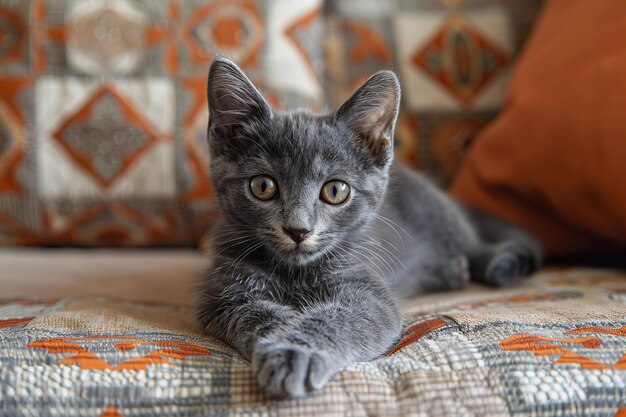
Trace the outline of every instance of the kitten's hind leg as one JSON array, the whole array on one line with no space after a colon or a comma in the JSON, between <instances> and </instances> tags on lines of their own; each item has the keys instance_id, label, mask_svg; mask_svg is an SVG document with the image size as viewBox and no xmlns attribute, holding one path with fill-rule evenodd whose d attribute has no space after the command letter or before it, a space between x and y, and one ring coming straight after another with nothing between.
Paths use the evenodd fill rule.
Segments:
<instances>
[{"instance_id":1,"label":"kitten's hind leg","mask_svg":"<svg viewBox=\"0 0 626 417\"><path fill-rule=\"evenodd\" d=\"M470 267L473 280L495 286L504 286L509 285L519 279L534 273L542 264L542 250L538 241L522 229L517 226L491 214L470 208L465 208L465 212L478 233L482 244L469 253Z\"/></svg>"},{"instance_id":2,"label":"kitten's hind leg","mask_svg":"<svg viewBox=\"0 0 626 417\"><path fill-rule=\"evenodd\" d=\"M415 293L420 294L434 292L461 290L466 287L470 280L471 275L468 257L464 255L459 255L446 258L434 263L427 263L423 264L418 267L411 269L411 278L404 280L405 286L401 288L399 293L404 297L412 295Z\"/></svg>"},{"instance_id":3,"label":"kitten's hind leg","mask_svg":"<svg viewBox=\"0 0 626 417\"><path fill-rule=\"evenodd\" d=\"M535 272L539 266L540 261L530 247L522 243L510 240L493 245L486 245L482 248L469 256L472 280L489 285L499 287L507 286Z\"/></svg>"}]
</instances>

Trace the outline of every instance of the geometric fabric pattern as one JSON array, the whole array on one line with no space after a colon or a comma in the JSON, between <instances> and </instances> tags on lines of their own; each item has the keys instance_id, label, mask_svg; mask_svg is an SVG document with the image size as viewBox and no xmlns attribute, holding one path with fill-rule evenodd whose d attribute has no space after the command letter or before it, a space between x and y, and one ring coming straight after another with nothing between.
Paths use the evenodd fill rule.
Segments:
<instances>
[{"instance_id":1,"label":"geometric fabric pattern","mask_svg":"<svg viewBox=\"0 0 626 417\"><path fill-rule=\"evenodd\" d=\"M97 246L194 245L214 218L214 195L208 173L206 79L208 65L217 53L227 54L242 66L273 104L280 107L301 106L320 108L323 102L321 41L322 31L321 0L313 0L291 5L281 0L252 1L248 0L114 0L0 0L0 244ZM270 64L286 68L277 79L268 69ZM269 15L280 26L268 26ZM290 45L286 51L276 45Z\"/></svg>"},{"instance_id":2,"label":"geometric fabric pattern","mask_svg":"<svg viewBox=\"0 0 626 417\"><path fill-rule=\"evenodd\" d=\"M120 176L126 168L154 143L158 141L158 137L142 119L140 115L131 107L127 105L117 94L108 88L104 87L93 96L77 113L70 116L53 136L78 165L79 164L104 186L108 187L114 179Z\"/></svg>"},{"instance_id":3,"label":"geometric fabric pattern","mask_svg":"<svg viewBox=\"0 0 626 417\"><path fill-rule=\"evenodd\" d=\"M436 34L422 48L417 50L411 58L411 62L422 71L427 74L463 105L470 105L480 93L509 62L508 53L501 51L472 25L470 21L461 16L449 15Z\"/></svg>"},{"instance_id":4,"label":"geometric fabric pattern","mask_svg":"<svg viewBox=\"0 0 626 417\"><path fill-rule=\"evenodd\" d=\"M401 63L400 73L408 85L407 106L412 110L465 111L487 111L496 109L501 105L514 51L511 19L505 12L505 8L494 6L462 13L453 10L445 14L428 11L417 13L407 13L394 20L394 33L397 39L398 57ZM407 36L408 30L413 36Z\"/></svg>"},{"instance_id":5,"label":"geometric fabric pattern","mask_svg":"<svg viewBox=\"0 0 626 417\"><path fill-rule=\"evenodd\" d=\"M507 416L593 416L622 417L626 411L626 277L623 273L605 270L545 270L513 288L494 290L477 286L443 295L433 294L409 300L404 307L405 331L397 345L384 357L368 362L356 363L333 377L323 389L299 400L269 400L260 392L248 362L224 343L202 334L195 321L192 307L96 298L67 298L47 300L1 300L0 307L0 415L122 416L127 417L210 415L239 416L283 415L288 416L355 415L428 416L455 417L461 415Z\"/></svg>"},{"instance_id":6,"label":"geometric fabric pattern","mask_svg":"<svg viewBox=\"0 0 626 417\"><path fill-rule=\"evenodd\" d=\"M517 0L509 1L491 0L479 1L459 0L383 2L344 0L328 0L326 56L326 89L329 102L335 106L341 103L357 85L376 70L393 68L399 76L403 90L401 109L395 140L397 158L425 172L445 186L454 176L467 147L476 133L495 116L501 107L514 60L528 34L541 3L537 0Z\"/></svg>"}]
</instances>

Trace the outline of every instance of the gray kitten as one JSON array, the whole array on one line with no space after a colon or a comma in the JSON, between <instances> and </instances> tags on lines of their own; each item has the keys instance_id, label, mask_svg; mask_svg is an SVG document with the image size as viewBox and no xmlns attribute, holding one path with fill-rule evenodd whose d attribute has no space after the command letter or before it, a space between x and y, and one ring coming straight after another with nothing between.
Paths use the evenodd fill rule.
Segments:
<instances>
[{"instance_id":1,"label":"gray kitten","mask_svg":"<svg viewBox=\"0 0 626 417\"><path fill-rule=\"evenodd\" d=\"M222 215L214 230L214 253L203 283L197 315L206 332L223 339L250 360L259 385L271 397L298 397L323 386L331 376L353 362L371 360L387 353L400 338L402 323L397 301L399 295L462 288L470 278L492 285L505 285L536 270L541 261L541 249L532 237L504 221L460 206L420 175L393 163L393 135L400 99L400 86L394 73L385 70L370 77L343 106L332 115L319 116L304 112L274 112L240 69L228 59L218 58L211 65L208 81L208 99L211 116L208 129L212 176L219 200Z\"/></svg>"}]
</instances>

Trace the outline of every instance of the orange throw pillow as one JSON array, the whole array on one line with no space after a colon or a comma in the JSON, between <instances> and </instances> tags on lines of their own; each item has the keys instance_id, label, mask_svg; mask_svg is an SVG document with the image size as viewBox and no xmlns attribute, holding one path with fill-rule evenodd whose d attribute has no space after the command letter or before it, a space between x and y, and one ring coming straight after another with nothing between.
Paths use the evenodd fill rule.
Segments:
<instances>
[{"instance_id":1,"label":"orange throw pillow","mask_svg":"<svg viewBox=\"0 0 626 417\"><path fill-rule=\"evenodd\" d=\"M526 227L542 241L549 256L626 251L626 0L547 0L538 22L520 58L511 83L505 108L496 120L478 136L469 151L465 163L451 188L451 193L469 205L490 211Z\"/></svg>"}]
</instances>

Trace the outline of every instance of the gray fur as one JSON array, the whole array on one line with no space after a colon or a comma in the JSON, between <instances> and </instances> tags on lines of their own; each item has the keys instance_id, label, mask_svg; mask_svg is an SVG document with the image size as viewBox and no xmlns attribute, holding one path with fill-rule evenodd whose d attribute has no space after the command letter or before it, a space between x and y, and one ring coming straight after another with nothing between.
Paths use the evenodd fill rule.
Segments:
<instances>
[{"instance_id":1,"label":"gray fur","mask_svg":"<svg viewBox=\"0 0 626 417\"><path fill-rule=\"evenodd\" d=\"M541 249L534 239L506 222L460 206L420 175L393 163L393 134L400 98L399 84L394 74L386 70L373 75L334 115L316 116L306 112L279 113L272 110L243 73L231 62L220 57L210 66L208 92L211 117L208 130L212 176L223 214L214 230L214 253L204 280L197 315L206 332L220 337L250 359L260 387L271 397L299 397L323 386L330 377L350 363L373 359L386 353L400 338L401 322L397 301L400 295L461 288L470 278L494 285L504 285L532 272L540 264ZM334 207L319 199L323 183L338 178L351 186L351 197L343 204ZM263 174L272 176L278 185L278 195L270 201L257 201L248 188L250 177ZM285 234L282 227L312 230L299 246Z\"/></svg>"}]
</instances>

